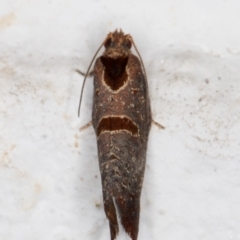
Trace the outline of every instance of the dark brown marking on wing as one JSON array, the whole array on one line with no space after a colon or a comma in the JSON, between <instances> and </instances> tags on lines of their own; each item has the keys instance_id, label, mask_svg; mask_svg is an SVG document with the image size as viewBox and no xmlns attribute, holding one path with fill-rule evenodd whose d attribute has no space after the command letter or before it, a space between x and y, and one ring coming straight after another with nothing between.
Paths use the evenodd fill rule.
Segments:
<instances>
[{"instance_id":1,"label":"dark brown marking on wing","mask_svg":"<svg viewBox=\"0 0 240 240\"><path fill-rule=\"evenodd\" d=\"M126 83L128 79L128 75L126 71L127 61L128 63L128 57L122 57L115 59L107 57L102 56L101 59L102 62L105 68L104 73L104 81L106 84L108 86L112 89L110 90L116 91L123 87L125 83Z\"/></svg>"},{"instance_id":2,"label":"dark brown marking on wing","mask_svg":"<svg viewBox=\"0 0 240 240\"><path fill-rule=\"evenodd\" d=\"M97 128L97 134L98 138L103 132L112 132L125 131L130 134L134 136L138 136L139 132L139 129L137 125L129 118L124 116L125 117L113 116L109 116L107 117L103 117L100 121Z\"/></svg>"}]
</instances>

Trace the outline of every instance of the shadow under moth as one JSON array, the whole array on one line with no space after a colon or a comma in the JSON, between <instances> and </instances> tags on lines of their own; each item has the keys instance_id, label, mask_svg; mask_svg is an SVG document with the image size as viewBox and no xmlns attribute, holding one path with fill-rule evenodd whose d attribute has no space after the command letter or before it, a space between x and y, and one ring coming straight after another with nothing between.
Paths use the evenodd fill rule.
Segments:
<instances>
[{"instance_id":1,"label":"shadow under moth","mask_svg":"<svg viewBox=\"0 0 240 240\"><path fill-rule=\"evenodd\" d=\"M138 232L140 208L140 199L145 167L148 137L152 120L148 90L146 72L141 57L131 36L120 31L116 31L109 33L97 51L91 62L85 77L80 98L78 113L79 115L83 90L85 82L92 64L102 46L106 47L103 54L97 58L93 69L94 81L94 90L92 116L92 122L97 139L99 164L101 175L103 197L104 209L109 222L111 240L115 240L119 230L118 220L132 240L137 240ZM131 49L132 46L136 49L137 56L132 53Z\"/></svg>"}]
</instances>

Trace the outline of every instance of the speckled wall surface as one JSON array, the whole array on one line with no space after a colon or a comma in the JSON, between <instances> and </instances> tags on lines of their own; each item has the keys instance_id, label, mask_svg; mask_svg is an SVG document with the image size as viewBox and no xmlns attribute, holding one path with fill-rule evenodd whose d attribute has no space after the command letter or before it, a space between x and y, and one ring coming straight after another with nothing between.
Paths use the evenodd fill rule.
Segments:
<instances>
[{"instance_id":1,"label":"speckled wall surface","mask_svg":"<svg viewBox=\"0 0 240 240\"><path fill-rule=\"evenodd\" d=\"M52 1L20 0L0 0L0 161L0 240L103 240L110 239L108 223L104 214L96 145L96 139L92 126L81 132L79 128L91 120L92 94L92 78L88 79L84 92L80 120L77 116L78 101L83 77L76 73L75 69L86 70L95 52L109 32L119 28L132 35L141 54L147 71L153 118L166 127L162 131L153 125L150 134L147 157L147 164L142 194L139 240L193 240L233 240L240 239L239 223L240 219L239 203L240 199L240 106L240 83L239 79L240 59L240 2L236 0L228 1L219 0L201 1L194 0L172 1L96 1L58 0ZM128 239L122 232L118 239Z\"/></svg>"}]
</instances>

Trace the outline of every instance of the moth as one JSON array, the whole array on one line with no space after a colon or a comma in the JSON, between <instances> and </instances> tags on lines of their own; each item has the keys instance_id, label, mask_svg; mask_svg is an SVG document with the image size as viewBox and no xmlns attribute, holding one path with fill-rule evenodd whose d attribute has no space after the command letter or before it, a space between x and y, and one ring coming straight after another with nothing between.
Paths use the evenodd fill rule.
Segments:
<instances>
[{"instance_id":1,"label":"moth","mask_svg":"<svg viewBox=\"0 0 240 240\"><path fill-rule=\"evenodd\" d=\"M94 59L103 45L106 48L101 56L97 58L93 69L94 79L94 90L92 116L92 123L96 134L98 151L99 164L101 175L104 209L109 222L111 240L115 239L119 232L119 221L132 240L137 240L138 235L140 208L140 200L145 168L148 137L152 120L150 104L148 93L148 87L146 74L142 59L131 36L117 30L109 33L97 51L89 67L84 79L84 84ZM131 50L132 46L136 49L137 56L133 54ZM79 106L79 112L81 103L83 88L82 89Z\"/></svg>"}]
</instances>

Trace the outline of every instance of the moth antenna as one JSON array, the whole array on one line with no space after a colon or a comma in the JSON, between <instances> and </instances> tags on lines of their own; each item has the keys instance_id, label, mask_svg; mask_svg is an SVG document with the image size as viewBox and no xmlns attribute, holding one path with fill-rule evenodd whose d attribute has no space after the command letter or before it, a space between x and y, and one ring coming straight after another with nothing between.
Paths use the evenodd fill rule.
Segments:
<instances>
[{"instance_id":1,"label":"moth antenna","mask_svg":"<svg viewBox=\"0 0 240 240\"><path fill-rule=\"evenodd\" d=\"M131 40L135 50L136 50L138 56L140 60L140 64L141 64L145 80L146 84L146 91L148 94L148 85L146 72L142 59L140 54L132 38L131 39ZM149 100L149 97L147 93L147 97ZM149 108L151 108L150 105ZM150 111L151 113L151 110Z\"/></svg>"},{"instance_id":2,"label":"moth antenna","mask_svg":"<svg viewBox=\"0 0 240 240\"><path fill-rule=\"evenodd\" d=\"M137 48L135 43L134 42L132 38L131 39L131 40L133 44L135 51L136 49L137 54L139 57L140 61L143 71L145 79L146 83L147 81L147 77L144 65L140 54Z\"/></svg>"},{"instance_id":3,"label":"moth antenna","mask_svg":"<svg viewBox=\"0 0 240 240\"><path fill-rule=\"evenodd\" d=\"M80 117L80 109L82 100L83 90L85 85L86 79L88 75L93 62L95 59L98 53L102 47L105 41L105 39L98 49L95 54L91 61L85 76L84 79L82 86L80 97L79 102L78 113L78 117Z\"/></svg>"}]
</instances>

